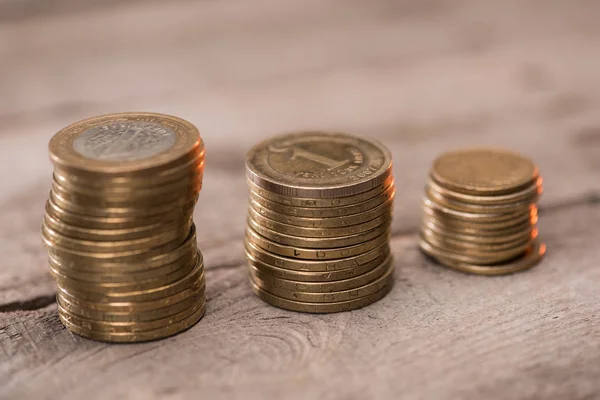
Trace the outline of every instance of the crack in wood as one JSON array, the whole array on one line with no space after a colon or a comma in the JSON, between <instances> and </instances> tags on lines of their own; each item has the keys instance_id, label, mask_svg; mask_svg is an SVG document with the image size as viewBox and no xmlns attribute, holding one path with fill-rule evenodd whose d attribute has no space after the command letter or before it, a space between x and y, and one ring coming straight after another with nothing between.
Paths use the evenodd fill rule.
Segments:
<instances>
[{"instance_id":1,"label":"crack in wood","mask_svg":"<svg viewBox=\"0 0 600 400\"><path fill-rule=\"evenodd\" d=\"M37 296L33 298L24 300L11 302L6 304L0 305L0 313L4 313L20 311L33 311L41 309L46 307L54 303L56 294L54 293L50 295L45 295Z\"/></svg>"}]
</instances>

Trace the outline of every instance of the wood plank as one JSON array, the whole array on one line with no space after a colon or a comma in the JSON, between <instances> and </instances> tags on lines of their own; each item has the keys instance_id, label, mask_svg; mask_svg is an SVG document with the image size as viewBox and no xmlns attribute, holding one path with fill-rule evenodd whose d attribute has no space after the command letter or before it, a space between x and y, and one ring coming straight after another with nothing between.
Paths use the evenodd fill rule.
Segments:
<instances>
[{"instance_id":1,"label":"wood plank","mask_svg":"<svg viewBox=\"0 0 600 400\"><path fill-rule=\"evenodd\" d=\"M254 297L249 290L238 241L209 250L214 267L207 274L209 307L206 317L189 331L169 340L136 345L112 346L75 337L60 327L53 305L38 311L0 314L0 335L2 386L9 398L45 398L60 393L63 399L128 397L133 398L184 398L197 394L211 398L258 399L268 397L292 399L311 398L396 398L401 393L405 398L489 399L502 398L586 399L600 394L596 376L600 373L598 288L600 272L596 267L600 217L599 204L561 208L546 213L542 225L550 251L543 264L529 272L495 279L465 275L433 265L416 250L414 235L400 235L392 239L397 268L396 287L385 299L370 307L354 312L320 316L293 313L273 308Z\"/></svg>"}]
</instances>

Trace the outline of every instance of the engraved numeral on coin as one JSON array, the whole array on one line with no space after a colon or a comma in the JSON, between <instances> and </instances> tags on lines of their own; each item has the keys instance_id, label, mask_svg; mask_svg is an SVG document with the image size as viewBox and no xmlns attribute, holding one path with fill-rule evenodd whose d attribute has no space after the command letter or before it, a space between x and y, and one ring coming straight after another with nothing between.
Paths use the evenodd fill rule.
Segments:
<instances>
[{"instance_id":1,"label":"engraved numeral on coin","mask_svg":"<svg viewBox=\"0 0 600 400\"><path fill-rule=\"evenodd\" d=\"M336 169L349 163L352 160L337 161L325 156L313 153L304 149L295 147L277 148L271 146L269 151L280 153L290 150L292 151L291 160L294 160L300 157L314 162L322 165L326 167L328 171Z\"/></svg>"}]
</instances>

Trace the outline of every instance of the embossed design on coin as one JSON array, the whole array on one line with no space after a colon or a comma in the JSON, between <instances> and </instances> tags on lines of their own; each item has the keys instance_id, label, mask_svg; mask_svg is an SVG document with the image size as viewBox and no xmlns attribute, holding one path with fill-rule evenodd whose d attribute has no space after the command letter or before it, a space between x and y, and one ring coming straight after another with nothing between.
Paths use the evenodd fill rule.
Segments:
<instances>
[{"instance_id":1,"label":"embossed design on coin","mask_svg":"<svg viewBox=\"0 0 600 400\"><path fill-rule=\"evenodd\" d=\"M326 192L348 189L348 193L338 193L338 195L348 195L365 191L378 184L390 174L391 166L391 156L388 150L374 142L339 133L308 132L279 136L260 144L249 152L247 160L248 176L257 185L278 192L277 188L297 188L299 196L326 196Z\"/></svg>"},{"instance_id":2,"label":"embossed design on coin","mask_svg":"<svg viewBox=\"0 0 600 400\"><path fill-rule=\"evenodd\" d=\"M86 158L97 160L120 162L133 161L150 157L170 149L175 143L177 139L176 133L170 128L158 123L134 121L121 121L92 127L73 140L73 149Z\"/></svg>"},{"instance_id":3,"label":"embossed design on coin","mask_svg":"<svg viewBox=\"0 0 600 400\"><path fill-rule=\"evenodd\" d=\"M508 190L514 190L531 183L537 178L538 174L537 168L531 161L516 153L497 149L474 149L447 153L443 155L434 162L432 173L433 179L443 185L465 192L491 192L498 193Z\"/></svg>"}]
</instances>

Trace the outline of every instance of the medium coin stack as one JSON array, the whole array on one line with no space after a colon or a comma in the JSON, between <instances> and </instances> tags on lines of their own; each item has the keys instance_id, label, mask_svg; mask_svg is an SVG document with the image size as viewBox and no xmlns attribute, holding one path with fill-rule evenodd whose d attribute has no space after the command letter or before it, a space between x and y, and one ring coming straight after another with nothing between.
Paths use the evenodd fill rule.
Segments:
<instances>
[{"instance_id":1,"label":"medium coin stack","mask_svg":"<svg viewBox=\"0 0 600 400\"><path fill-rule=\"evenodd\" d=\"M60 320L72 332L92 339L113 342L135 342L157 339L175 334L195 324L204 315L205 307L203 260L196 244L196 234L192 216L201 186L204 161L204 146L197 129L191 123L175 117L149 113L127 113L102 116L81 121L59 131L50 141L49 149L54 168L53 181L42 226L42 236L48 250L50 271L58 286L57 300Z\"/></svg>"},{"instance_id":2,"label":"medium coin stack","mask_svg":"<svg viewBox=\"0 0 600 400\"><path fill-rule=\"evenodd\" d=\"M389 246L389 238L395 190L392 173L391 153L379 143L343 134L309 132L284 135L272 138L257 145L248 153L246 163L250 192L250 201L245 245L252 289L263 300L277 307L300 312L325 313L352 310L368 305L384 297L392 287L394 266Z\"/></svg>"},{"instance_id":3,"label":"medium coin stack","mask_svg":"<svg viewBox=\"0 0 600 400\"><path fill-rule=\"evenodd\" d=\"M420 248L443 265L465 272L486 275L497 275L517 272L532 267L540 261L547 247L539 241L537 224L538 216L537 201L542 192L542 179L536 166L531 160L513 152L496 149L475 149L444 153L434 163L429 176L423 201L423 219L421 229Z\"/></svg>"}]
</instances>

